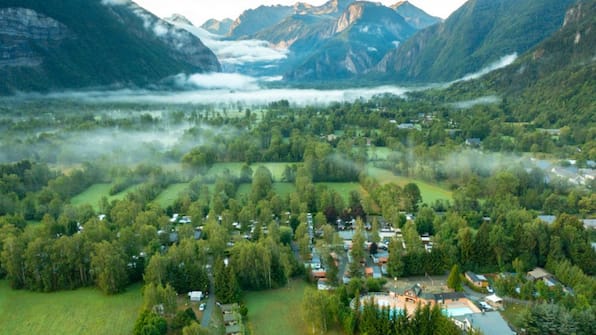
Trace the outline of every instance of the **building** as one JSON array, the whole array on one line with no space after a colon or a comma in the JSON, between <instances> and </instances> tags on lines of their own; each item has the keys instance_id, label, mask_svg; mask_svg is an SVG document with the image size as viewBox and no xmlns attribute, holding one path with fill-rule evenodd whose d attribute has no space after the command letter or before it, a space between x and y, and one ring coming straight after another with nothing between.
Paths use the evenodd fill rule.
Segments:
<instances>
[{"instance_id":1,"label":"building","mask_svg":"<svg viewBox=\"0 0 596 335\"><path fill-rule=\"evenodd\" d=\"M503 307L503 302L502 298L499 297L495 294L493 294L486 297L485 296L485 301L491 306L498 309Z\"/></svg>"},{"instance_id":2,"label":"building","mask_svg":"<svg viewBox=\"0 0 596 335\"><path fill-rule=\"evenodd\" d=\"M189 297L191 302L198 302L202 300L203 299L203 295L202 291L192 291L187 293Z\"/></svg>"},{"instance_id":3,"label":"building","mask_svg":"<svg viewBox=\"0 0 596 335\"><path fill-rule=\"evenodd\" d=\"M457 326L466 332L472 329L480 330L485 335L511 335L516 334L511 329L507 323L497 311L491 311L489 312L469 314L453 317L452 319Z\"/></svg>"},{"instance_id":4,"label":"building","mask_svg":"<svg viewBox=\"0 0 596 335\"><path fill-rule=\"evenodd\" d=\"M538 267L537 267L531 271L530 270L527 274L527 279L531 281L543 280L545 278L552 277L552 274L551 274L542 268Z\"/></svg>"},{"instance_id":5,"label":"building","mask_svg":"<svg viewBox=\"0 0 596 335\"><path fill-rule=\"evenodd\" d=\"M242 330L242 326L240 324L236 324L234 325L226 326L225 329L225 334L228 335L241 335L243 334Z\"/></svg>"},{"instance_id":6,"label":"building","mask_svg":"<svg viewBox=\"0 0 596 335\"><path fill-rule=\"evenodd\" d=\"M470 271L466 271L465 274L466 279L470 282L475 286L480 288L484 288L488 287L488 281L484 275L476 274Z\"/></svg>"}]
</instances>

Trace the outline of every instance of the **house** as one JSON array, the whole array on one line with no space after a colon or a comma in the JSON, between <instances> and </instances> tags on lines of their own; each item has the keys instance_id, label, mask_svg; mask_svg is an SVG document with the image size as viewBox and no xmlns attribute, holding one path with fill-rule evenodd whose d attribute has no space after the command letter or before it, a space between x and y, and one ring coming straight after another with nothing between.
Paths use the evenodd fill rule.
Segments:
<instances>
[{"instance_id":1,"label":"house","mask_svg":"<svg viewBox=\"0 0 596 335\"><path fill-rule=\"evenodd\" d=\"M464 293L462 292L445 292L441 293L433 294L433 297L436 303L440 303L444 305L445 305L446 301L458 301L458 300L466 297Z\"/></svg>"},{"instance_id":2,"label":"house","mask_svg":"<svg viewBox=\"0 0 596 335\"><path fill-rule=\"evenodd\" d=\"M322 278L317 281L317 289L320 290L331 290L335 288L329 283L329 282L326 278Z\"/></svg>"},{"instance_id":3,"label":"house","mask_svg":"<svg viewBox=\"0 0 596 335\"><path fill-rule=\"evenodd\" d=\"M372 266L373 273L372 276L375 280L376 279L382 278L381 268L380 267L375 265L376 266Z\"/></svg>"},{"instance_id":4,"label":"house","mask_svg":"<svg viewBox=\"0 0 596 335\"><path fill-rule=\"evenodd\" d=\"M485 296L485 301L491 306L495 308L499 308L503 307L503 302L502 298L499 297L495 294L493 294L486 297Z\"/></svg>"},{"instance_id":5,"label":"house","mask_svg":"<svg viewBox=\"0 0 596 335\"><path fill-rule=\"evenodd\" d=\"M239 319L236 313L229 313L227 314L223 314L223 317L224 325L227 326L235 325L239 323Z\"/></svg>"},{"instance_id":6,"label":"house","mask_svg":"<svg viewBox=\"0 0 596 335\"><path fill-rule=\"evenodd\" d=\"M531 281L535 281L544 279L545 278L552 277L552 274L551 274L542 268L538 267L537 267L531 271L530 270L527 274L527 279Z\"/></svg>"},{"instance_id":7,"label":"house","mask_svg":"<svg viewBox=\"0 0 596 335\"><path fill-rule=\"evenodd\" d=\"M480 288L484 288L488 287L488 282L485 276L484 275L476 274L470 271L466 271L465 274L466 279L470 282L475 286Z\"/></svg>"},{"instance_id":8,"label":"house","mask_svg":"<svg viewBox=\"0 0 596 335\"><path fill-rule=\"evenodd\" d=\"M228 335L241 335L243 334L241 325L237 324L233 325L227 326L225 328L225 334Z\"/></svg>"},{"instance_id":9,"label":"house","mask_svg":"<svg viewBox=\"0 0 596 335\"><path fill-rule=\"evenodd\" d=\"M483 335L511 335L515 334L508 325L506 321L502 317L498 311L491 311L490 312L467 314L461 316L457 316L452 319L455 324L464 331L467 332L473 329L479 330Z\"/></svg>"},{"instance_id":10,"label":"house","mask_svg":"<svg viewBox=\"0 0 596 335\"><path fill-rule=\"evenodd\" d=\"M372 267L366 267L365 269L365 273L366 277L373 277L373 274L374 272Z\"/></svg>"},{"instance_id":11,"label":"house","mask_svg":"<svg viewBox=\"0 0 596 335\"><path fill-rule=\"evenodd\" d=\"M538 215L537 218L543 222L549 224L549 225L553 223L556 219L556 216L552 215Z\"/></svg>"},{"instance_id":12,"label":"house","mask_svg":"<svg viewBox=\"0 0 596 335\"><path fill-rule=\"evenodd\" d=\"M475 147L479 147L481 144L481 140L478 138L468 138L465 140L465 144L468 146Z\"/></svg>"},{"instance_id":13,"label":"house","mask_svg":"<svg viewBox=\"0 0 596 335\"><path fill-rule=\"evenodd\" d=\"M581 220L584 225L585 229L596 229L596 219L585 219Z\"/></svg>"},{"instance_id":14,"label":"house","mask_svg":"<svg viewBox=\"0 0 596 335\"><path fill-rule=\"evenodd\" d=\"M238 304L236 303L232 303L234 304L223 304L219 305L220 308L223 314L230 314L232 313L239 308Z\"/></svg>"},{"instance_id":15,"label":"house","mask_svg":"<svg viewBox=\"0 0 596 335\"><path fill-rule=\"evenodd\" d=\"M203 299L203 295L202 291L192 291L187 293L189 297L191 302L198 302L202 300Z\"/></svg>"}]
</instances>

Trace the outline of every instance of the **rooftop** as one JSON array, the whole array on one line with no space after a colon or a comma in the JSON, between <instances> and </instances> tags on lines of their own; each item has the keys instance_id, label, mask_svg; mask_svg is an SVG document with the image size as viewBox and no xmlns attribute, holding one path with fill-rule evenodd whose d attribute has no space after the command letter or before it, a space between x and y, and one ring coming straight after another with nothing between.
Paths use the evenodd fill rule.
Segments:
<instances>
[{"instance_id":1,"label":"rooftop","mask_svg":"<svg viewBox=\"0 0 596 335\"><path fill-rule=\"evenodd\" d=\"M497 311L491 311L491 312L468 314L462 316L458 316L454 318L461 321L463 321L467 319L470 323L472 327L481 331L485 335L500 335L515 334L508 325L507 323Z\"/></svg>"}]
</instances>

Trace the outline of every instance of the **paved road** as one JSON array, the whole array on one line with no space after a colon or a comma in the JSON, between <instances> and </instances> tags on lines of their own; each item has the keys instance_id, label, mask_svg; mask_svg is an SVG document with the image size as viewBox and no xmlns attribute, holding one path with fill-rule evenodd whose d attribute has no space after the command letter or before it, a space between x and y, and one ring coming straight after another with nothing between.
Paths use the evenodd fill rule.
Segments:
<instances>
[{"instance_id":1,"label":"paved road","mask_svg":"<svg viewBox=\"0 0 596 335\"><path fill-rule=\"evenodd\" d=\"M203 301L206 305L202 318L201 322L201 326L207 328L211 319L212 313L215 307L214 281L211 269L208 270L208 275L210 283L209 288L209 298ZM212 265L213 261L211 259L208 263Z\"/></svg>"}]
</instances>

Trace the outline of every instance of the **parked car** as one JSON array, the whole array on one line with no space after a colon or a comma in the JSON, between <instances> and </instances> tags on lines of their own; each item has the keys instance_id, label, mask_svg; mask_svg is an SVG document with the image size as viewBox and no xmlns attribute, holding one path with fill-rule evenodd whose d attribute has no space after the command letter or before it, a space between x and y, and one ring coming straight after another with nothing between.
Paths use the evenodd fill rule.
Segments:
<instances>
[{"instance_id":1,"label":"parked car","mask_svg":"<svg viewBox=\"0 0 596 335\"><path fill-rule=\"evenodd\" d=\"M491 294L494 293L494 289L490 286L487 286L487 292Z\"/></svg>"},{"instance_id":2,"label":"parked car","mask_svg":"<svg viewBox=\"0 0 596 335\"><path fill-rule=\"evenodd\" d=\"M206 307L206 304L205 303L201 303L199 306L199 310L202 311L204 311Z\"/></svg>"}]
</instances>

